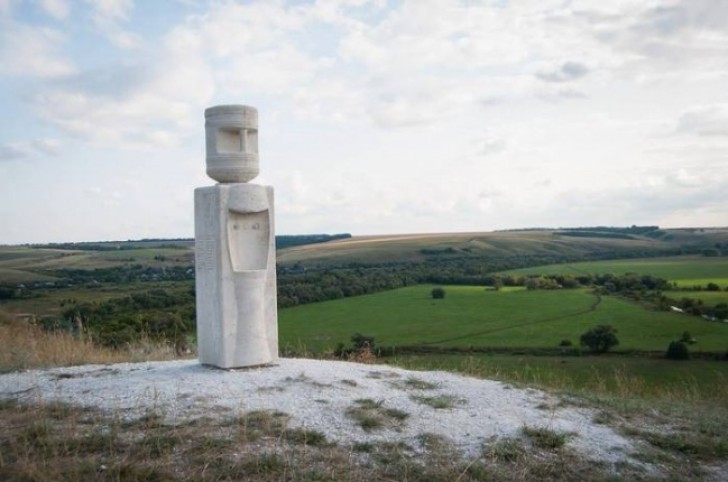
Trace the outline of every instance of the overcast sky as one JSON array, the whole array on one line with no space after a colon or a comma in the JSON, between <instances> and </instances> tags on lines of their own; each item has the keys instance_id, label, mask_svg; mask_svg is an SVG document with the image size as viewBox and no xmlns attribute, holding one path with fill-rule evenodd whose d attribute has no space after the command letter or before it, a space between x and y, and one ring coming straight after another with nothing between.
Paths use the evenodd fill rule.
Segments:
<instances>
[{"instance_id":1,"label":"overcast sky","mask_svg":"<svg viewBox=\"0 0 728 482\"><path fill-rule=\"evenodd\" d=\"M728 225L728 0L537 0L403 1L329 0L315 1L95 0L0 0L0 243L81 241L193 236L193 189L214 183L205 176L203 109L216 104L249 104L259 109L261 175L254 181L275 186L277 234L338 233L369 234L472 231L543 226L658 224L665 227Z\"/></svg>"}]
</instances>

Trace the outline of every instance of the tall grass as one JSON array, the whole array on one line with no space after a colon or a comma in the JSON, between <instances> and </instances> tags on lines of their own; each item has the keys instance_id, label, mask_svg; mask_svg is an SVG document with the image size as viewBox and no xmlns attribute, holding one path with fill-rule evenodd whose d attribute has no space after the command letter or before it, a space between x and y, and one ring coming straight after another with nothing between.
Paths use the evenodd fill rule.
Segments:
<instances>
[{"instance_id":1,"label":"tall grass","mask_svg":"<svg viewBox=\"0 0 728 482\"><path fill-rule=\"evenodd\" d=\"M66 332L48 332L33 324L18 320L11 314L0 311L0 372L5 372L37 368L86 364L100 364L156 360L167 360L176 358L173 346L143 339L122 349L112 349L98 345L89 337L75 337Z\"/></svg>"}]
</instances>

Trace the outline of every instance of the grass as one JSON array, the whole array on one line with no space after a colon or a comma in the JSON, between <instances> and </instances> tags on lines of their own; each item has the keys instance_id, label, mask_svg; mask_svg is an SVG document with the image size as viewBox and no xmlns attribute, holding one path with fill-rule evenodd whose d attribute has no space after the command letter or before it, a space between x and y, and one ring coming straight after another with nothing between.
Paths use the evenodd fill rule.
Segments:
<instances>
[{"instance_id":1,"label":"grass","mask_svg":"<svg viewBox=\"0 0 728 482\"><path fill-rule=\"evenodd\" d=\"M377 401L370 399L358 399L353 403L355 404L346 411L347 416L353 420L366 432L387 428L398 430L409 416L409 414L401 410L392 408L387 408L383 406L384 402L382 399Z\"/></svg>"},{"instance_id":2,"label":"grass","mask_svg":"<svg viewBox=\"0 0 728 482\"><path fill-rule=\"evenodd\" d=\"M278 252L278 264L287 265L296 263L324 265L345 265L351 263L420 262L427 260L428 256L423 250L434 252L449 250L452 256L479 256L502 257L524 255L583 256L596 251L619 253L637 250L648 252L654 250L677 249L687 244L701 243L708 246L726 239L725 229L717 228L700 233L674 230L667 230L670 236L659 240L641 237L632 239L580 238L555 235L553 231L543 230L533 231L468 233L444 233L355 237L347 240L296 247Z\"/></svg>"},{"instance_id":3,"label":"grass","mask_svg":"<svg viewBox=\"0 0 728 482\"><path fill-rule=\"evenodd\" d=\"M638 357L603 356L571 357L514 355L423 355L419 356L403 356L383 359L388 363L409 369L422 370L443 370L464 373L468 375L553 390L568 391L584 395L599 395L656 400L697 402L704 401L728 406L728 363L718 361L694 360L684 363L663 359L654 359Z\"/></svg>"},{"instance_id":4,"label":"grass","mask_svg":"<svg viewBox=\"0 0 728 482\"><path fill-rule=\"evenodd\" d=\"M570 274L574 275L606 273L621 274L630 273L646 274L676 282L681 286L705 285L712 281L724 288L728 287L728 258L724 257L682 256L678 257L631 259L568 263L509 270L501 272L500 274L526 275L531 274Z\"/></svg>"},{"instance_id":5,"label":"grass","mask_svg":"<svg viewBox=\"0 0 728 482\"><path fill-rule=\"evenodd\" d=\"M119 284L104 283L91 287L78 287L59 290L52 289L34 290L42 296L25 299L17 299L5 300L2 305L3 310L7 312L26 313L34 313L40 318L47 316L60 316L69 305L67 300L73 300L78 303L97 303L116 298L121 298L139 293L144 293L152 289L162 289L174 294L190 290L194 287L193 281L187 280L183 281L162 281L156 282L152 285L147 282L134 282Z\"/></svg>"},{"instance_id":6,"label":"grass","mask_svg":"<svg viewBox=\"0 0 728 482\"><path fill-rule=\"evenodd\" d=\"M410 377L400 382L395 382L394 385L406 389L427 390L431 390L439 388L439 385L414 377Z\"/></svg>"},{"instance_id":7,"label":"grass","mask_svg":"<svg viewBox=\"0 0 728 482\"><path fill-rule=\"evenodd\" d=\"M194 253L192 248L188 246L179 249L158 247L140 247L129 249L96 251L92 250L73 250L42 248L32 248L24 246L0 246L0 282L11 283L35 281L49 281L55 279L42 273L45 270L53 270L66 268L75 269L96 269L138 264L157 267L170 266L187 266L193 264Z\"/></svg>"},{"instance_id":8,"label":"grass","mask_svg":"<svg viewBox=\"0 0 728 482\"><path fill-rule=\"evenodd\" d=\"M435 409L450 409L456 407L454 406L461 401L456 397L446 395L430 396L424 396L414 395L410 398L417 402L431 407Z\"/></svg>"},{"instance_id":9,"label":"grass","mask_svg":"<svg viewBox=\"0 0 728 482\"><path fill-rule=\"evenodd\" d=\"M470 346L533 348L556 348L561 340L570 338L576 346L581 334L597 324L609 324L617 328L620 344L615 350L663 350L686 330L700 341L691 350L723 352L728 348L728 325L709 322L690 315L647 310L638 304L623 299L606 296L599 301L587 290L486 291L482 287L448 286L446 299L436 300L429 299L430 286L420 285L380 293L283 309L278 312L281 347L305 346L314 353L333 349L337 343L348 344L352 333L359 332L374 337L378 346L417 345L466 348Z\"/></svg>"},{"instance_id":10,"label":"grass","mask_svg":"<svg viewBox=\"0 0 728 482\"><path fill-rule=\"evenodd\" d=\"M167 360L176 358L174 347L170 345L144 340L120 350L115 350L97 345L90 338L77 338L66 332L48 332L37 326L20 321L4 312L0 312L0 373L26 369L94 363L98 364L117 363L132 361Z\"/></svg>"},{"instance_id":11,"label":"grass","mask_svg":"<svg viewBox=\"0 0 728 482\"><path fill-rule=\"evenodd\" d=\"M679 300L683 298L690 298L702 300L706 305L711 306L720 303L728 303L728 291L708 291L678 290L671 290L665 294L670 298L675 300Z\"/></svg>"},{"instance_id":12,"label":"grass","mask_svg":"<svg viewBox=\"0 0 728 482\"><path fill-rule=\"evenodd\" d=\"M532 427L524 426L522 429L522 433L530 440L533 445L539 448L552 450L557 449L561 449L566 443L568 434L557 432L546 427Z\"/></svg>"}]
</instances>

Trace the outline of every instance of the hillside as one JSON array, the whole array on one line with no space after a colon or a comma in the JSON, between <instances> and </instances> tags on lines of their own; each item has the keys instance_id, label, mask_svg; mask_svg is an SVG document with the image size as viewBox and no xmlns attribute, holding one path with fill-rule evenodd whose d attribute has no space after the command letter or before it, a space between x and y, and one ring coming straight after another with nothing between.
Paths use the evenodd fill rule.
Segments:
<instances>
[{"instance_id":1,"label":"hillside","mask_svg":"<svg viewBox=\"0 0 728 482\"><path fill-rule=\"evenodd\" d=\"M617 237L612 230L600 231L594 227L587 231L571 229L508 231L469 233L412 234L379 236L359 236L320 244L300 246L280 251L278 255L278 264L284 266L299 263L305 265L344 265L353 263L370 264L405 262L425 262L442 259L527 256L541 256L572 259L634 257L696 253L709 249L719 249L728 250L728 228L655 230L650 232L636 234L620 232Z\"/></svg>"},{"instance_id":2,"label":"hillside","mask_svg":"<svg viewBox=\"0 0 728 482\"><path fill-rule=\"evenodd\" d=\"M673 229L631 232L636 228L579 228L575 229L510 231L470 233L446 233L358 236L278 249L278 264L283 268L297 265L312 266L373 265L391 263L416 263L473 259L492 259L514 257L544 258L550 261L647 257L682 254L699 254L706 250L728 252L728 228ZM0 285L34 282L51 282L64 277L62 270L88 270L142 267L157 270L188 267L194 265L194 242L190 240L143 240L99 243L69 243L53 245L0 246ZM301 236L301 238L317 239L313 236Z\"/></svg>"}]
</instances>

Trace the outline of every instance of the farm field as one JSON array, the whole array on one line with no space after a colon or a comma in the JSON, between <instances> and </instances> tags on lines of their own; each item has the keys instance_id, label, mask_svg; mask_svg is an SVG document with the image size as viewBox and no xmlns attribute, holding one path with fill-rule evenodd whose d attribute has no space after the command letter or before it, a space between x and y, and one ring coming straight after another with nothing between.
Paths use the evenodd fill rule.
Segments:
<instances>
[{"instance_id":1,"label":"farm field","mask_svg":"<svg viewBox=\"0 0 728 482\"><path fill-rule=\"evenodd\" d=\"M39 297L6 300L0 305L6 312L15 313L34 313L38 318L58 316L73 303L102 303L109 300L125 297L134 294L144 293L152 288L159 290L166 290L172 293L194 290L194 282L190 280L184 281L159 281L152 283L136 282L120 284L106 283L91 287L75 287L56 290L47 290Z\"/></svg>"},{"instance_id":2,"label":"farm field","mask_svg":"<svg viewBox=\"0 0 728 482\"><path fill-rule=\"evenodd\" d=\"M107 250L83 250L36 248L24 246L0 246L0 284L10 284L52 281L59 279L46 272L60 269L89 270L140 265L158 268L193 265L195 252L189 247L142 247L131 249Z\"/></svg>"},{"instance_id":3,"label":"farm field","mask_svg":"<svg viewBox=\"0 0 728 482\"><path fill-rule=\"evenodd\" d=\"M618 275L632 272L643 275L650 275L668 280L684 287L691 287L695 285L705 286L708 282L714 282L724 289L728 287L728 257L679 256L679 257L627 259L557 264L527 268L509 270L498 273L519 275L538 274L546 275L551 274L570 274L574 275L587 274L610 273Z\"/></svg>"},{"instance_id":4,"label":"farm field","mask_svg":"<svg viewBox=\"0 0 728 482\"><path fill-rule=\"evenodd\" d=\"M556 348L563 339L578 345L581 334L597 324L609 324L617 329L620 345L614 351L636 350L661 351L686 330L699 342L691 347L691 351L725 352L728 347L728 325L704 320L698 317L676 313L647 310L635 303L611 296L598 298L587 290L486 290L482 287L447 286L445 299L433 300L430 296L431 286L419 285L381 293L288 308L279 311L279 327L281 346L320 352L334 349L338 343L349 344L351 336L356 332L375 337L377 346L420 345L465 348L471 346L495 347Z\"/></svg>"},{"instance_id":5,"label":"farm field","mask_svg":"<svg viewBox=\"0 0 728 482\"><path fill-rule=\"evenodd\" d=\"M668 297L675 300L679 300L682 298L691 298L700 300L709 305L714 305L720 303L728 303L728 291L712 291L676 290L672 290L665 293Z\"/></svg>"}]
</instances>

